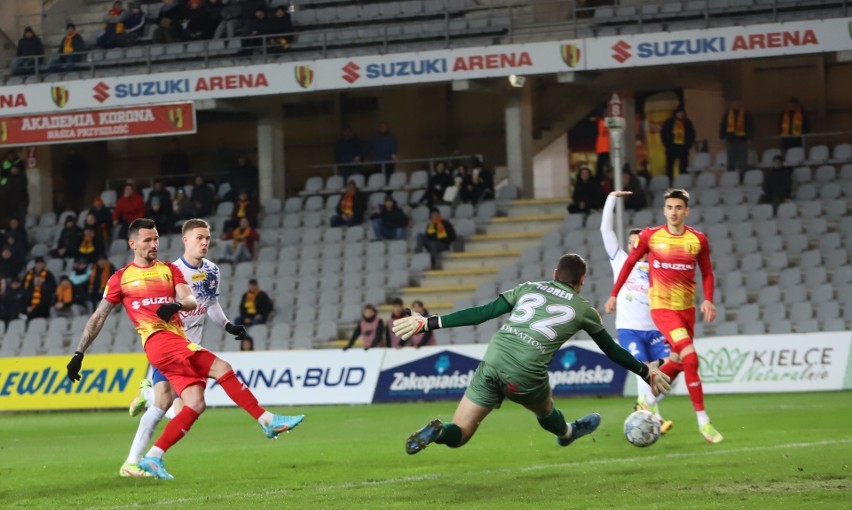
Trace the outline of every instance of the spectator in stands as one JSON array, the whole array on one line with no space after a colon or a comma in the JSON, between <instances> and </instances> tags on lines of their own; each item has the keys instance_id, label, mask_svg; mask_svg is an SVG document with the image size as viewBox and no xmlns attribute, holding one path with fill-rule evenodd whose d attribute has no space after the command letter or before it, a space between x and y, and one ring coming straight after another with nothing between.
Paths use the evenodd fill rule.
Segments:
<instances>
[{"instance_id":1,"label":"spectator in stands","mask_svg":"<svg viewBox=\"0 0 852 510\"><path fill-rule=\"evenodd\" d=\"M93 200L93 205L88 212L88 215L94 216L95 222L102 237L104 244L108 243L111 238L110 234L113 222L112 211L104 205L103 199L99 196L96 196ZM90 221L87 216L86 224Z\"/></svg>"},{"instance_id":2,"label":"spectator in stands","mask_svg":"<svg viewBox=\"0 0 852 510\"><path fill-rule=\"evenodd\" d=\"M253 278L249 280L247 292L243 294L240 304L240 314L235 320L235 324L247 327L253 325L266 323L273 309L273 303L267 294L259 288L258 281Z\"/></svg>"},{"instance_id":3,"label":"spectator in stands","mask_svg":"<svg viewBox=\"0 0 852 510\"><path fill-rule=\"evenodd\" d=\"M431 330L421 333L412 336L409 340L406 345L411 345L417 348L419 348L425 345L436 345L436 339L434 334ZM425 317L430 317L429 312L425 307L422 301L418 300L414 300L411 305L411 309L413 313L418 313Z\"/></svg>"},{"instance_id":4,"label":"spectator in stands","mask_svg":"<svg viewBox=\"0 0 852 510\"><path fill-rule=\"evenodd\" d=\"M17 275L26 262L27 252L27 248L19 243L16 236L12 235L7 235L5 239L4 249L8 249L10 251L13 264L17 269Z\"/></svg>"},{"instance_id":5,"label":"spectator in stands","mask_svg":"<svg viewBox=\"0 0 852 510\"><path fill-rule=\"evenodd\" d=\"M0 320L4 321L6 328L10 321L20 318L25 317L26 309L24 291L21 284L21 280L16 276L9 279L4 279L0 280Z\"/></svg>"},{"instance_id":6,"label":"spectator in stands","mask_svg":"<svg viewBox=\"0 0 852 510\"><path fill-rule=\"evenodd\" d=\"M66 27L66 34L59 46L59 56L52 58L48 66L48 72L53 72L72 71L76 68L76 64L82 61L82 57L81 52L86 51L85 42L82 36L77 32L76 27L73 23L68 23Z\"/></svg>"},{"instance_id":7,"label":"spectator in stands","mask_svg":"<svg viewBox=\"0 0 852 510\"><path fill-rule=\"evenodd\" d=\"M229 232L224 232L221 239L232 241L225 244L225 251L222 260L234 263L238 263L244 261L252 260L254 253L254 244L259 241L259 235L255 229L250 226L248 219L244 218L240 220L239 225Z\"/></svg>"},{"instance_id":8,"label":"spectator in stands","mask_svg":"<svg viewBox=\"0 0 852 510\"><path fill-rule=\"evenodd\" d=\"M351 163L361 163L364 150L364 144L362 140L356 136L351 126L347 125L343 129L341 137L335 144L335 162L338 166L338 172L347 181L352 174L361 173L362 167Z\"/></svg>"},{"instance_id":9,"label":"spectator in stands","mask_svg":"<svg viewBox=\"0 0 852 510\"><path fill-rule=\"evenodd\" d=\"M279 5L275 10L270 22L269 33L273 35L269 42L273 50L279 50L288 49L293 37L293 26L291 18L287 10L284 6Z\"/></svg>"},{"instance_id":10,"label":"spectator in stands","mask_svg":"<svg viewBox=\"0 0 852 510\"><path fill-rule=\"evenodd\" d=\"M573 214L582 214L587 215L594 210L600 209L603 205L603 196L602 189L599 182L594 177L590 169L586 166L582 166L574 186L572 197L572 201L568 206L568 211Z\"/></svg>"},{"instance_id":11,"label":"spectator in stands","mask_svg":"<svg viewBox=\"0 0 852 510\"><path fill-rule=\"evenodd\" d=\"M397 240L405 238L405 230L409 222L409 218L389 193L384 199L384 204L377 207L370 217L375 237L374 241L389 240Z\"/></svg>"},{"instance_id":12,"label":"spectator in stands","mask_svg":"<svg viewBox=\"0 0 852 510\"><path fill-rule=\"evenodd\" d=\"M252 227L256 227L259 213L259 203L249 195L248 191L244 189L240 191L234 204L234 207L231 218L230 226L238 225L242 219L247 219L249 223Z\"/></svg>"},{"instance_id":13,"label":"spectator in stands","mask_svg":"<svg viewBox=\"0 0 852 510\"><path fill-rule=\"evenodd\" d=\"M441 269L441 263L440 256L441 252L450 250L451 245L456 239L455 231L452 224L447 220L442 218L440 211L436 208L432 208L431 211L430 221L426 227L425 232L418 234L416 250L418 253L423 251L424 249L430 253L431 263L432 270L437 270Z\"/></svg>"},{"instance_id":14,"label":"spectator in stands","mask_svg":"<svg viewBox=\"0 0 852 510\"><path fill-rule=\"evenodd\" d=\"M232 1L226 5L221 5L227 2L224 0L208 0L214 13L218 10L219 16L213 20L218 20L218 25L214 33L214 38L219 39L225 37L229 39L236 37L240 27L240 21L242 17L242 7L241 3Z\"/></svg>"},{"instance_id":15,"label":"spectator in stands","mask_svg":"<svg viewBox=\"0 0 852 510\"><path fill-rule=\"evenodd\" d=\"M83 239L83 230L76 224L76 217L69 215L65 219L64 226L60 232L56 248L49 253L53 258L74 258L78 256L80 246Z\"/></svg>"},{"instance_id":16,"label":"spectator in stands","mask_svg":"<svg viewBox=\"0 0 852 510\"><path fill-rule=\"evenodd\" d=\"M337 214L330 219L330 223L331 227L360 225L363 222L367 199L366 195L358 189L357 185L354 180L350 180L347 185L347 190L341 197L336 208Z\"/></svg>"},{"instance_id":17,"label":"spectator in stands","mask_svg":"<svg viewBox=\"0 0 852 510\"><path fill-rule=\"evenodd\" d=\"M139 1L128 3L128 11L124 20L124 30L119 39L119 45L126 47L132 46L136 44L139 38L143 36L145 31L146 19L145 13L141 9Z\"/></svg>"},{"instance_id":18,"label":"spectator in stands","mask_svg":"<svg viewBox=\"0 0 852 510\"><path fill-rule=\"evenodd\" d=\"M75 261L71 271L68 277L72 285L73 297L74 303L80 306L89 313L91 314L89 298L89 281L91 276L93 264L91 264L84 258L78 258Z\"/></svg>"},{"instance_id":19,"label":"spectator in stands","mask_svg":"<svg viewBox=\"0 0 852 510\"><path fill-rule=\"evenodd\" d=\"M92 266L89 278L88 287L88 300L91 304L93 309L97 307L103 296L105 288L110 276L117 270L104 255L99 258L96 263Z\"/></svg>"},{"instance_id":20,"label":"spectator in stands","mask_svg":"<svg viewBox=\"0 0 852 510\"><path fill-rule=\"evenodd\" d=\"M28 234L21 224L20 220L16 218L10 218L8 222L8 226L3 233L5 238L11 236L15 238L15 244L25 251L29 250Z\"/></svg>"},{"instance_id":21,"label":"spectator in stands","mask_svg":"<svg viewBox=\"0 0 852 510\"><path fill-rule=\"evenodd\" d=\"M773 209L773 215L775 215L780 204L790 199L792 191L792 170L783 164L784 160L783 156L777 155L773 158L773 165L766 173L763 182L763 193L759 203L767 203L772 205Z\"/></svg>"},{"instance_id":22,"label":"spectator in stands","mask_svg":"<svg viewBox=\"0 0 852 510\"><path fill-rule=\"evenodd\" d=\"M158 230L161 234L167 234L172 232L175 221L171 205L171 201L163 202L159 196L149 197L148 204L146 210L145 217L153 220L157 226Z\"/></svg>"},{"instance_id":23,"label":"spectator in stands","mask_svg":"<svg viewBox=\"0 0 852 510\"><path fill-rule=\"evenodd\" d=\"M116 205L113 211L113 225L118 231L115 237L126 239L128 226L135 219L144 217L146 210L143 198L136 190L132 184L125 184L122 196L118 198Z\"/></svg>"},{"instance_id":24,"label":"spectator in stands","mask_svg":"<svg viewBox=\"0 0 852 510\"><path fill-rule=\"evenodd\" d=\"M388 125L384 121L378 123L378 131L367 146L367 151L371 156L373 161L380 162L378 169L383 172L388 178L394 171L397 158L398 146L396 138L390 132Z\"/></svg>"},{"instance_id":25,"label":"spectator in stands","mask_svg":"<svg viewBox=\"0 0 852 510\"><path fill-rule=\"evenodd\" d=\"M481 161L476 161L467 178L462 182L462 186L459 192L459 197L462 203L470 203L475 205L480 202L494 197L494 191L493 174L485 168Z\"/></svg>"},{"instance_id":26,"label":"spectator in stands","mask_svg":"<svg viewBox=\"0 0 852 510\"><path fill-rule=\"evenodd\" d=\"M63 184L62 188L66 210L78 211L83 207L87 181L90 173L89 166L87 160L77 149L72 147L62 163L62 178Z\"/></svg>"},{"instance_id":27,"label":"spectator in stands","mask_svg":"<svg viewBox=\"0 0 852 510\"><path fill-rule=\"evenodd\" d=\"M176 194L172 204L175 217L180 218L187 218L192 216L190 211L191 203L183 187L178 187L176 190Z\"/></svg>"},{"instance_id":28,"label":"spectator in stands","mask_svg":"<svg viewBox=\"0 0 852 510\"><path fill-rule=\"evenodd\" d=\"M747 169L748 161L748 142L754 137L755 127L752 115L744 108L739 100L733 100L721 120L719 130L720 138L726 142L727 162L727 170L737 171L741 177Z\"/></svg>"},{"instance_id":29,"label":"spectator in stands","mask_svg":"<svg viewBox=\"0 0 852 510\"><path fill-rule=\"evenodd\" d=\"M169 144L169 148L162 154L160 164L160 173L167 185L179 186L183 185L187 180L187 176L191 171L191 167L189 157L185 151L181 148L178 138L172 138Z\"/></svg>"},{"instance_id":30,"label":"spectator in stands","mask_svg":"<svg viewBox=\"0 0 852 510\"><path fill-rule=\"evenodd\" d=\"M598 180L601 189L601 193L604 198L614 189L614 170L611 165L605 165L603 175L599 180L595 175L595 179Z\"/></svg>"},{"instance_id":31,"label":"spectator in stands","mask_svg":"<svg viewBox=\"0 0 852 510\"><path fill-rule=\"evenodd\" d=\"M647 197L638 178L637 178L630 172L624 172L622 178L622 190L631 192L632 194L624 199L624 205L625 209L637 211L643 209L647 206Z\"/></svg>"},{"instance_id":32,"label":"spectator in stands","mask_svg":"<svg viewBox=\"0 0 852 510\"><path fill-rule=\"evenodd\" d=\"M55 276L47 268L44 258L39 256L34 258L34 265L25 274L23 280L23 287L25 291L29 290L34 283L35 278L41 278L41 281L46 290L49 303L49 296L52 295L56 288L57 282Z\"/></svg>"},{"instance_id":33,"label":"spectator in stands","mask_svg":"<svg viewBox=\"0 0 852 510\"><path fill-rule=\"evenodd\" d=\"M21 222L25 222L30 200L28 185L28 178L23 163L11 166L6 183L4 187L7 194L9 216L17 219Z\"/></svg>"},{"instance_id":34,"label":"spectator in stands","mask_svg":"<svg viewBox=\"0 0 852 510\"><path fill-rule=\"evenodd\" d=\"M345 351L352 347L360 336L364 350L381 346L384 342L385 346L389 346L385 335L386 331L384 321L378 315L376 308L371 304L367 304L364 308L361 319L350 337L349 343L342 349Z\"/></svg>"},{"instance_id":35,"label":"spectator in stands","mask_svg":"<svg viewBox=\"0 0 852 510\"><path fill-rule=\"evenodd\" d=\"M119 45L120 40L123 36L125 28L125 22L128 12L123 9L122 2L116 0L113 4L111 9L104 15L103 20L105 23L105 31L96 40L96 45L101 48L108 49L113 48Z\"/></svg>"},{"instance_id":36,"label":"spectator in stands","mask_svg":"<svg viewBox=\"0 0 852 510\"><path fill-rule=\"evenodd\" d=\"M689 156L689 152L695 140L695 132L692 121L687 118L684 108L680 105L670 118L666 120L661 129L660 135L666 151L666 174L668 175L670 182L674 180L674 165L677 160L679 168L679 173L685 173L688 167Z\"/></svg>"},{"instance_id":37,"label":"spectator in stands","mask_svg":"<svg viewBox=\"0 0 852 510\"><path fill-rule=\"evenodd\" d=\"M605 107L597 119L596 154L597 154L595 175L598 180L602 179L604 175L604 170L606 166L610 165L610 132L605 122L606 110Z\"/></svg>"},{"instance_id":38,"label":"spectator in stands","mask_svg":"<svg viewBox=\"0 0 852 510\"><path fill-rule=\"evenodd\" d=\"M183 10L177 0L164 0L157 23L158 27L154 30L151 41L155 44L164 44L180 42L180 29L179 24Z\"/></svg>"},{"instance_id":39,"label":"spectator in stands","mask_svg":"<svg viewBox=\"0 0 852 510\"><path fill-rule=\"evenodd\" d=\"M270 29L270 25L265 6L254 9L254 13L253 17L247 20L244 25L242 31L243 37L248 37L248 39L242 39L241 44L243 49L241 54L247 55L251 55L255 48L263 46L263 41L264 37L271 34Z\"/></svg>"},{"instance_id":40,"label":"spectator in stands","mask_svg":"<svg viewBox=\"0 0 852 510\"><path fill-rule=\"evenodd\" d=\"M150 207L154 199L158 198L161 205L171 204L172 200L171 192L166 188L163 179L156 179L153 183L153 185L148 195L147 205Z\"/></svg>"},{"instance_id":41,"label":"spectator in stands","mask_svg":"<svg viewBox=\"0 0 852 510\"><path fill-rule=\"evenodd\" d=\"M207 6L205 5L203 0L189 0L188 9L184 12L181 24L183 28L183 36L184 40L204 40L212 38L215 29L214 20Z\"/></svg>"},{"instance_id":42,"label":"spectator in stands","mask_svg":"<svg viewBox=\"0 0 852 510\"><path fill-rule=\"evenodd\" d=\"M254 351L254 341L252 337L248 335L240 341L240 351Z\"/></svg>"},{"instance_id":43,"label":"spectator in stands","mask_svg":"<svg viewBox=\"0 0 852 510\"><path fill-rule=\"evenodd\" d=\"M388 347L396 348L397 349L407 344L401 341L400 337L393 332L392 328L395 321L407 316L404 309L403 301L400 298L396 298L391 301L392 307L392 311L388 321L385 333L387 340Z\"/></svg>"},{"instance_id":44,"label":"spectator in stands","mask_svg":"<svg viewBox=\"0 0 852 510\"><path fill-rule=\"evenodd\" d=\"M206 183L204 177L200 175L196 175L194 179L193 186L190 197L191 205L192 217L201 218L207 217L212 214L215 203L216 196L212 186Z\"/></svg>"},{"instance_id":45,"label":"spectator in stands","mask_svg":"<svg viewBox=\"0 0 852 510\"><path fill-rule=\"evenodd\" d=\"M101 238L95 227L87 226L82 231L82 239L77 251L79 256L91 263L95 262L98 258L106 253L105 247Z\"/></svg>"},{"instance_id":46,"label":"spectator in stands","mask_svg":"<svg viewBox=\"0 0 852 510\"><path fill-rule=\"evenodd\" d=\"M434 205L442 202L446 189L454 184L454 180L453 176L444 162L437 162L432 173L429 178L426 191L420 200L419 204L424 204L431 208Z\"/></svg>"},{"instance_id":47,"label":"spectator in stands","mask_svg":"<svg viewBox=\"0 0 852 510\"><path fill-rule=\"evenodd\" d=\"M798 99L795 97L791 97L788 102L786 110L781 115L778 122L778 127L781 138L782 146L785 151L792 147L801 147L803 143L802 135L809 133L811 129L809 119Z\"/></svg>"},{"instance_id":48,"label":"spectator in stands","mask_svg":"<svg viewBox=\"0 0 852 510\"><path fill-rule=\"evenodd\" d=\"M61 276L54 296L53 305L49 311L51 318L64 317L74 317L82 314L85 309L74 302L74 295L73 286L68 276Z\"/></svg>"},{"instance_id":49,"label":"spectator in stands","mask_svg":"<svg viewBox=\"0 0 852 510\"><path fill-rule=\"evenodd\" d=\"M224 197L225 200L234 201L241 190L247 190L250 196L254 196L258 190L258 168L245 156L240 156L237 160L237 165L231 168L228 181L232 189Z\"/></svg>"},{"instance_id":50,"label":"spectator in stands","mask_svg":"<svg viewBox=\"0 0 852 510\"><path fill-rule=\"evenodd\" d=\"M29 286L26 286L24 290L24 303L26 303L26 315L29 320L36 318L49 318L52 301L56 286L52 287L46 284L45 279L41 276L34 276L30 282Z\"/></svg>"},{"instance_id":51,"label":"spectator in stands","mask_svg":"<svg viewBox=\"0 0 852 510\"><path fill-rule=\"evenodd\" d=\"M23 266L23 261L19 261L14 258L11 247L7 244L2 247L0 251L0 279L6 281L18 277Z\"/></svg>"},{"instance_id":52,"label":"spectator in stands","mask_svg":"<svg viewBox=\"0 0 852 510\"><path fill-rule=\"evenodd\" d=\"M39 62L39 58L45 54L43 43L30 26L24 28L23 36L19 39L16 51L16 56L12 61L12 68L13 74L20 75L33 73Z\"/></svg>"}]
</instances>

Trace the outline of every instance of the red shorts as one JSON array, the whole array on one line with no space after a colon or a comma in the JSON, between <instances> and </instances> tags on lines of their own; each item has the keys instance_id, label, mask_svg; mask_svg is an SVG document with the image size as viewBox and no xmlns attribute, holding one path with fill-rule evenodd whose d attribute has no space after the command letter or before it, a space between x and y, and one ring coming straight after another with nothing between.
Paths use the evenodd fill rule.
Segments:
<instances>
[{"instance_id":1,"label":"red shorts","mask_svg":"<svg viewBox=\"0 0 852 510\"><path fill-rule=\"evenodd\" d=\"M206 386L206 381L210 368L215 360L216 356L197 344L191 343L185 338L168 331L159 331L150 336L144 346L149 362L164 374L178 395L182 393L184 389L195 384Z\"/></svg>"},{"instance_id":2,"label":"red shorts","mask_svg":"<svg viewBox=\"0 0 852 510\"><path fill-rule=\"evenodd\" d=\"M651 315L652 319L659 330L664 336L672 351L678 354L686 347L692 345L694 334L694 327L696 315L695 307L683 310L651 309Z\"/></svg>"}]
</instances>

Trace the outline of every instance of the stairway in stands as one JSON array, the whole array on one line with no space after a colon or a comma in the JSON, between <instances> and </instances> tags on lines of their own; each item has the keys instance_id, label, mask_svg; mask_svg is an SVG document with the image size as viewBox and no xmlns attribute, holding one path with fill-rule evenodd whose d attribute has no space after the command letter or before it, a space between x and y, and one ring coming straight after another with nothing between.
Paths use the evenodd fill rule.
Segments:
<instances>
[{"instance_id":1,"label":"stairway in stands","mask_svg":"<svg viewBox=\"0 0 852 510\"><path fill-rule=\"evenodd\" d=\"M478 284L496 280L500 268L517 260L525 249L540 245L542 237L558 228L566 216L565 199L528 199L504 203L499 206L499 215L484 227L484 233L474 235L466 244L464 251L445 254L442 270L426 271L421 279L419 286L403 288L400 296L407 305L414 300L422 300L431 313L441 314L451 312L458 301L474 297Z\"/></svg>"}]
</instances>

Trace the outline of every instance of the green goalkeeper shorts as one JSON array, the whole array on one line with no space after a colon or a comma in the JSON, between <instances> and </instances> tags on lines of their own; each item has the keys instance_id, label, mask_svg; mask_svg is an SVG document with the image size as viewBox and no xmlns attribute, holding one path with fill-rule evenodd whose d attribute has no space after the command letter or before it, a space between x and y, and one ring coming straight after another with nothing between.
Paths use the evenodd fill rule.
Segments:
<instances>
[{"instance_id":1,"label":"green goalkeeper shorts","mask_svg":"<svg viewBox=\"0 0 852 510\"><path fill-rule=\"evenodd\" d=\"M507 373L485 363L481 362L477 368L466 392L465 396L474 403L482 407L490 409L499 409L505 398L524 406L540 404L547 401L551 396L551 390L547 376L541 379L533 379L527 376L521 377Z\"/></svg>"}]
</instances>

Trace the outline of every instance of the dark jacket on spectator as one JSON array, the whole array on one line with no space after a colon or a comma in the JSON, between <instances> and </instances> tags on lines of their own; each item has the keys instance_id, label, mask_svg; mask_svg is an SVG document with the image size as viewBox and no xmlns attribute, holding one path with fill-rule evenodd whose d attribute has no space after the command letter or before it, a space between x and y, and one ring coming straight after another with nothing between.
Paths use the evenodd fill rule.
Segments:
<instances>
[{"instance_id":1,"label":"dark jacket on spectator","mask_svg":"<svg viewBox=\"0 0 852 510\"><path fill-rule=\"evenodd\" d=\"M0 279L10 279L18 276L23 266L23 262L15 259L12 255L11 250L5 253L9 254L8 258L0 251ZM2 251L6 251L6 247L4 247Z\"/></svg>"},{"instance_id":2,"label":"dark jacket on spectator","mask_svg":"<svg viewBox=\"0 0 852 510\"><path fill-rule=\"evenodd\" d=\"M211 38L215 29L215 21L206 5L203 4L196 8L190 8L185 11L184 18L186 21L186 27L184 31L188 39L207 39Z\"/></svg>"},{"instance_id":3,"label":"dark jacket on spectator","mask_svg":"<svg viewBox=\"0 0 852 510\"><path fill-rule=\"evenodd\" d=\"M215 193L211 187L205 183L200 185L193 186L190 199L196 206L198 215L202 217L208 216L213 212L213 208L215 201Z\"/></svg>"},{"instance_id":4,"label":"dark jacket on spectator","mask_svg":"<svg viewBox=\"0 0 852 510\"><path fill-rule=\"evenodd\" d=\"M75 224L67 225L61 230L56 250L52 252L55 257L76 257L77 255L78 249L83 238L83 230Z\"/></svg>"},{"instance_id":5,"label":"dark jacket on spectator","mask_svg":"<svg viewBox=\"0 0 852 510\"><path fill-rule=\"evenodd\" d=\"M16 53L16 57L37 56L44 55L44 47L40 38L36 35L30 26L25 28L24 33L32 32L33 36L29 38L25 37L19 39Z\"/></svg>"},{"instance_id":6,"label":"dark jacket on spectator","mask_svg":"<svg viewBox=\"0 0 852 510\"><path fill-rule=\"evenodd\" d=\"M456 240L456 234L453 225L445 218L441 218L441 224L447 235L443 238L439 236L439 229L437 225L431 221L427 225L425 231L425 237L430 240L443 242L449 246Z\"/></svg>"},{"instance_id":7,"label":"dark jacket on spectator","mask_svg":"<svg viewBox=\"0 0 852 510\"><path fill-rule=\"evenodd\" d=\"M289 34L293 33L293 25L289 14L285 9L283 17L277 17L277 12L269 17L269 33L274 35Z\"/></svg>"},{"instance_id":8,"label":"dark jacket on spectator","mask_svg":"<svg viewBox=\"0 0 852 510\"><path fill-rule=\"evenodd\" d=\"M256 314L262 315L264 320L268 320L273 308L273 304L267 293L261 290L259 290L255 298L255 306ZM248 314L245 304L248 293L244 293L240 302L240 317L248 317L253 318L255 315Z\"/></svg>"},{"instance_id":9,"label":"dark jacket on spectator","mask_svg":"<svg viewBox=\"0 0 852 510\"><path fill-rule=\"evenodd\" d=\"M410 219L399 206L395 200L393 200L393 207L389 211L384 204L379 206L379 210L370 215L370 219L380 219L383 225L394 228L406 228Z\"/></svg>"},{"instance_id":10,"label":"dark jacket on spectator","mask_svg":"<svg viewBox=\"0 0 852 510\"><path fill-rule=\"evenodd\" d=\"M359 222L363 221L365 211L367 203L367 198L365 193L357 189L353 201L353 217L357 218ZM336 211L339 216L343 215L341 204L345 196L344 194L336 207Z\"/></svg>"},{"instance_id":11,"label":"dark jacket on spectator","mask_svg":"<svg viewBox=\"0 0 852 510\"><path fill-rule=\"evenodd\" d=\"M77 53L86 51L85 44L83 37L79 33L75 33L71 39L71 43L72 53ZM58 46L58 54L65 54L65 38L63 38Z\"/></svg>"}]
</instances>

